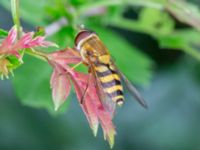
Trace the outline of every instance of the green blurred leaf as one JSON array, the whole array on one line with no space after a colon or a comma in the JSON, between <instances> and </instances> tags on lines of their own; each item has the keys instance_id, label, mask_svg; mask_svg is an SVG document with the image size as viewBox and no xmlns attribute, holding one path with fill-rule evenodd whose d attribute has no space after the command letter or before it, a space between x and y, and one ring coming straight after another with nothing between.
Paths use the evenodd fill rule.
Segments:
<instances>
[{"instance_id":1,"label":"green blurred leaf","mask_svg":"<svg viewBox=\"0 0 200 150\"><path fill-rule=\"evenodd\" d=\"M143 30L150 33L150 34L157 35L164 35L168 34L172 32L174 28L174 21L172 19L166 12L155 9L149 8L143 8L140 14L138 26L141 26L139 27L144 29Z\"/></svg>"},{"instance_id":2,"label":"green blurred leaf","mask_svg":"<svg viewBox=\"0 0 200 150\"><path fill-rule=\"evenodd\" d=\"M8 32L2 29L0 29L0 38L3 38L7 36L8 34Z\"/></svg>"},{"instance_id":3,"label":"green blurred leaf","mask_svg":"<svg viewBox=\"0 0 200 150\"><path fill-rule=\"evenodd\" d=\"M52 4L53 5L46 5L46 12L48 13L49 19L54 20L58 20L59 18L66 17L68 21L68 22L70 25L73 19L73 14L77 13L75 12L77 11L72 11L72 7L74 7L68 2L70 1L60 0L54 0ZM52 3L52 0L48 0L51 1Z\"/></svg>"},{"instance_id":4,"label":"green blurred leaf","mask_svg":"<svg viewBox=\"0 0 200 150\"><path fill-rule=\"evenodd\" d=\"M17 69L15 73L15 77L12 79L15 91L21 102L26 105L39 108L46 108L51 114L59 113L54 111L54 108L51 95L50 83L50 79L52 71L52 70L48 64L39 60L36 59L29 56L26 56L24 60L24 65ZM68 99L67 102L64 107L63 105L59 111L59 112L63 112L67 107L69 103Z\"/></svg>"},{"instance_id":5,"label":"green blurred leaf","mask_svg":"<svg viewBox=\"0 0 200 150\"><path fill-rule=\"evenodd\" d=\"M8 67L10 67L8 68L12 70L18 68L21 64L22 66L22 62L16 57L11 55L12 56L8 56L7 59L9 60L10 64Z\"/></svg>"},{"instance_id":6,"label":"green blurred leaf","mask_svg":"<svg viewBox=\"0 0 200 150\"><path fill-rule=\"evenodd\" d=\"M197 59L200 60L200 32L198 32L195 30L190 29L188 30L183 30L175 31L171 34L159 38L159 42L161 47L166 48L177 49L182 50Z\"/></svg>"},{"instance_id":7,"label":"green blurred leaf","mask_svg":"<svg viewBox=\"0 0 200 150\"><path fill-rule=\"evenodd\" d=\"M175 24L173 20L166 12L151 8L143 8L140 13L139 15L139 19L137 20L128 19L121 17L118 18L114 20L109 21L108 24L113 26L134 31L140 32L152 35L152 36L157 37L169 34L169 33L173 32Z\"/></svg>"},{"instance_id":8,"label":"green blurred leaf","mask_svg":"<svg viewBox=\"0 0 200 150\"><path fill-rule=\"evenodd\" d=\"M72 47L74 46L74 42L75 32L74 28L69 26L65 26L67 27L64 27L59 31L55 34L50 37L49 36L50 41L52 41L56 43L59 47L59 49L63 49L67 47Z\"/></svg>"},{"instance_id":9,"label":"green blurred leaf","mask_svg":"<svg viewBox=\"0 0 200 150\"><path fill-rule=\"evenodd\" d=\"M129 2L131 5L135 6L137 5L142 6L148 8L152 8L156 9L161 12L162 11L166 11L168 12L177 19L182 22L186 24L190 25L199 30L200 30L200 10L198 6L198 5L193 4L191 1L179 0L137 0ZM154 19L152 18L148 17L151 19Z\"/></svg>"},{"instance_id":10,"label":"green blurred leaf","mask_svg":"<svg viewBox=\"0 0 200 150\"><path fill-rule=\"evenodd\" d=\"M69 1L72 5L77 6L83 5L91 2L95 0L69 0Z\"/></svg>"},{"instance_id":11,"label":"green blurred leaf","mask_svg":"<svg viewBox=\"0 0 200 150\"><path fill-rule=\"evenodd\" d=\"M20 0L20 17L24 19L24 21L25 21L33 25L38 26L44 26L46 24L45 22L46 16L47 18L46 9L45 11L46 6L48 6L52 5L52 2L50 0L46 0L34 1ZM10 11L10 1L8 0L1 0L0 3L1 4Z\"/></svg>"},{"instance_id":12,"label":"green blurred leaf","mask_svg":"<svg viewBox=\"0 0 200 150\"><path fill-rule=\"evenodd\" d=\"M92 26L91 29L98 33L100 37L105 44L109 49L110 52L120 69L128 78L136 83L141 84L147 84L151 78L152 76L152 72L151 68L153 63L150 59L136 48L131 45L125 40L121 37L115 33L108 29L103 28L98 26Z\"/></svg>"},{"instance_id":13,"label":"green blurred leaf","mask_svg":"<svg viewBox=\"0 0 200 150\"><path fill-rule=\"evenodd\" d=\"M123 18L119 18L119 19L113 22L109 22L111 23L109 24L117 27L140 32L149 34L155 38L156 38L162 48L170 48L175 49L182 50L188 54L199 60L200 60L200 55L199 51L200 47L199 42L200 44L200 32L190 29L192 30L185 30L187 29L181 30L175 30L175 24L173 20L166 12L155 9L149 8L143 8L140 14L139 15L139 20L137 21Z\"/></svg>"}]
</instances>

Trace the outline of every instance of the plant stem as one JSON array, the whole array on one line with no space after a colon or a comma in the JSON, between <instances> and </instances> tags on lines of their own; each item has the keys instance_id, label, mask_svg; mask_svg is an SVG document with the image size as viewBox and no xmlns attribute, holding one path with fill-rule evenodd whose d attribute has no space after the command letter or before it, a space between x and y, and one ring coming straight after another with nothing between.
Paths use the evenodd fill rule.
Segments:
<instances>
[{"instance_id":1,"label":"plant stem","mask_svg":"<svg viewBox=\"0 0 200 150\"><path fill-rule=\"evenodd\" d=\"M28 49L24 52L34 57L44 61L47 62L48 61L48 57L47 54L37 50L32 49Z\"/></svg>"},{"instance_id":2,"label":"plant stem","mask_svg":"<svg viewBox=\"0 0 200 150\"><path fill-rule=\"evenodd\" d=\"M20 29L21 25L20 27L19 11L19 0L11 0L11 9L12 13L13 21L17 28L17 38L19 39L21 35L21 27Z\"/></svg>"}]
</instances>

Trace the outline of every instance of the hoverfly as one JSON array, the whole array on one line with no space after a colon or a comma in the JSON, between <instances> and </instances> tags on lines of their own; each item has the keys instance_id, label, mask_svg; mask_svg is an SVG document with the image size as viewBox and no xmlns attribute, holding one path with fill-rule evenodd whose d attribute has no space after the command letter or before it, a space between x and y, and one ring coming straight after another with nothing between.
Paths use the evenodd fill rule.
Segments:
<instances>
[{"instance_id":1,"label":"hoverfly","mask_svg":"<svg viewBox=\"0 0 200 150\"><path fill-rule=\"evenodd\" d=\"M95 84L99 98L104 106L112 111L114 110L116 104L120 106L124 103L124 99L122 82L123 80L128 90L143 107L147 108L147 104L146 103L142 97L136 89L124 75L118 70L111 57L107 48L106 47L97 35L96 33L86 30L82 30L84 31L79 32L76 37L75 40L75 45L82 58L82 63L89 67L89 73L95 80Z\"/></svg>"}]
</instances>

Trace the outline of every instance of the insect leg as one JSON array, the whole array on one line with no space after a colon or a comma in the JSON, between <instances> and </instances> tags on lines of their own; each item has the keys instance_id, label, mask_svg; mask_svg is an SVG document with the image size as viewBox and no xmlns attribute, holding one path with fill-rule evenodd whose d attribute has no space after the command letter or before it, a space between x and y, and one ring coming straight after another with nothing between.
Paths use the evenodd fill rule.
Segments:
<instances>
[{"instance_id":1,"label":"insect leg","mask_svg":"<svg viewBox=\"0 0 200 150\"><path fill-rule=\"evenodd\" d=\"M87 84L82 96L81 101L80 100L81 104L82 104L84 100L86 94L89 86L90 85L90 81L92 76L90 73L87 81Z\"/></svg>"},{"instance_id":2,"label":"insect leg","mask_svg":"<svg viewBox=\"0 0 200 150\"><path fill-rule=\"evenodd\" d=\"M83 63L82 61L72 67L71 69L74 69Z\"/></svg>"}]
</instances>

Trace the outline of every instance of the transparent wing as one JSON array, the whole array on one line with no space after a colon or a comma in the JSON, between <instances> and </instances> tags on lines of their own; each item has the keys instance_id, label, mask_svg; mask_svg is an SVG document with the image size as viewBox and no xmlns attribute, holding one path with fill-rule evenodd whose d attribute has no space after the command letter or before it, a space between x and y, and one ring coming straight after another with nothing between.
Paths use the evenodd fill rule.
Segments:
<instances>
[{"instance_id":1,"label":"transparent wing","mask_svg":"<svg viewBox=\"0 0 200 150\"><path fill-rule=\"evenodd\" d=\"M112 65L114 66L116 70L119 74L122 80L125 84L125 85L130 93L140 105L144 107L144 108L148 108L148 106L146 102L139 92L127 78L121 71L120 73L120 71L116 66L112 60Z\"/></svg>"},{"instance_id":2,"label":"transparent wing","mask_svg":"<svg viewBox=\"0 0 200 150\"><path fill-rule=\"evenodd\" d=\"M104 92L103 87L102 87L97 75L94 70L94 66L92 64L90 68L92 74L93 74L94 81L95 81L94 85L97 91L97 94L101 102L105 109L113 115L114 115L115 109L116 107L116 103L114 102L113 101L108 95Z\"/></svg>"}]
</instances>

